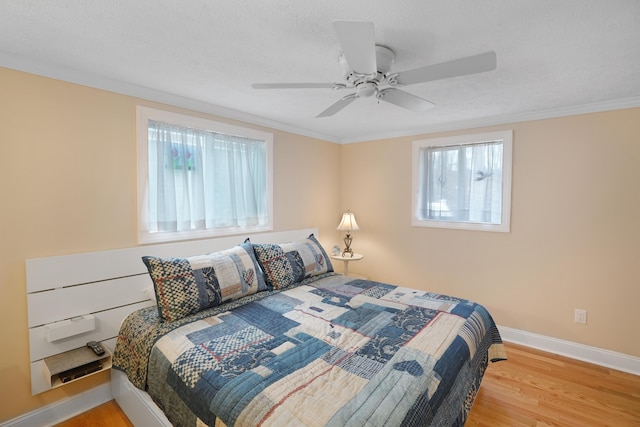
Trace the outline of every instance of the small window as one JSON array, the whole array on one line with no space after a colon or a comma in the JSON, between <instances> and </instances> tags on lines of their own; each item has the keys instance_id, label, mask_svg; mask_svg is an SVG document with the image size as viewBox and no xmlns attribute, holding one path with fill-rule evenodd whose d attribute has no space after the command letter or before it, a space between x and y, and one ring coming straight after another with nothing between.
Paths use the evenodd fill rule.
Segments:
<instances>
[{"instance_id":1,"label":"small window","mask_svg":"<svg viewBox=\"0 0 640 427\"><path fill-rule=\"evenodd\" d=\"M512 131L420 140L413 141L413 192L412 225L419 226L505 232L510 232Z\"/></svg>"},{"instance_id":2,"label":"small window","mask_svg":"<svg viewBox=\"0 0 640 427\"><path fill-rule=\"evenodd\" d=\"M208 237L268 230L272 229L272 156L273 134L194 117L143 107L137 107L139 242L145 243Z\"/></svg>"}]
</instances>

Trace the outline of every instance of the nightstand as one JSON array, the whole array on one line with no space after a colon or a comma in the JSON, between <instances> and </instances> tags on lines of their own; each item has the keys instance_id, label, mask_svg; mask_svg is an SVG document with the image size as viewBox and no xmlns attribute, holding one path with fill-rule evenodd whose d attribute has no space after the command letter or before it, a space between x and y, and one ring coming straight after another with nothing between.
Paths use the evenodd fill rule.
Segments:
<instances>
[{"instance_id":1,"label":"nightstand","mask_svg":"<svg viewBox=\"0 0 640 427\"><path fill-rule=\"evenodd\" d=\"M85 346L78 348L43 359L41 366L42 370L39 375L35 392L32 394L37 394L50 389L59 387L65 384L95 373L110 369L112 365L112 355L109 349L105 348L105 353L98 357L94 352Z\"/></svg>"},{"instance_id":2,"label":"nightstand","mask_svg":"<svg viewBox=\"0 0 640 427\"><path fill-rule=\"evenodd\" d=\"M343 273L344 277L349 275L348 270L349 266L349 262L354 261L358 261L364 258L365 257L361 254L354 253L353 256L348 255L344 256L340 255L332 255L331 258L335 260L339 260L344 262L344 266Z\"/></svg>"}]
</instances>

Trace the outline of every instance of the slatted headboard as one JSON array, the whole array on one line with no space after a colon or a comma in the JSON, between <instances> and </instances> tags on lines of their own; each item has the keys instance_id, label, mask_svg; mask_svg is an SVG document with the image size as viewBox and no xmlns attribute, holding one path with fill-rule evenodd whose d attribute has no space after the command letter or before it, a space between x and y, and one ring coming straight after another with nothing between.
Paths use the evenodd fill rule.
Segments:
<instances>
[{"instance_id":1,"label":"slatted headboard","mask_svg":"<svg viewBox=\"0 0 640 427\"><path fill-rule=\"evenodd\" d=\"M131 312L154 303L148 290L153 286L141 257L146 255L164 257L185 257L227 249L241 243L245 237L236 236L186 242L143 246L114 250L32 259L26 260L26 267L32 394L37 394L52 388L44 373L44 359L74 349L84 347L89 340L101 341L112 353L121 322ZM283 242L301 239L319 231L314 228L279 232L272 232L250 235L251 241L256 243Z\"/></svg>"}]
</instances>

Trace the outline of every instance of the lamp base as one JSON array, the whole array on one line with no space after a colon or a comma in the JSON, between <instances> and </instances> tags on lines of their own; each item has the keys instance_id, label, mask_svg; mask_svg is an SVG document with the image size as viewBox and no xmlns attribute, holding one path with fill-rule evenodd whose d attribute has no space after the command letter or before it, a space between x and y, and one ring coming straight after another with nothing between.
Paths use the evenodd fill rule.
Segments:
<instances>
[{"instance_id":1,"label":"lamp base","mask_svg":"<svg viewBox=\"0 0 640 427\"><path fill-rule=\"evenodd\" d=\"M352 256L353 258L353 251L350 247L352 240L350 233L347 233L344 239L345 244L345 248L341 255L343 258L347 254L349 254L351 258Z\"/></svg>"}]
</instances>

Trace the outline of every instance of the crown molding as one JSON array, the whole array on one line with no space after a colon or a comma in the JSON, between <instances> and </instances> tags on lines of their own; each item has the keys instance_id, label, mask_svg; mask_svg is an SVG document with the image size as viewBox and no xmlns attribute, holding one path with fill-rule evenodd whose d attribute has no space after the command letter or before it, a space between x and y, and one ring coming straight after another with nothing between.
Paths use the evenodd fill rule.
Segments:
<instances>
[{"instance_id":1,"label":"crown molding","mask_svg":"<svg viewBox=\"0 0 640 427\"><path fill-rule=\"evenodd\" d=\"M332 135L317 132L235 110L137 85L114 80L72 69L64 66L48 64L5 52L0 52L0 66L7 68L125 95L192 110L242 122L340 144L344 144L427 134L531 121L622 109L640 107L640 96L588 104L557 108L524 113L487 117L470 120L445 123L421 127L416 127L397 132L365 134L352 138L342 138Z\"/></svg>"},{"instance_id":2,"label":"crown molding","mask_svg":"<svg viewBox=\"0 0 640 427\"><path fill-rule=\"evenodd\" d=\"M414 128L400 132L392 132L384 134L379 133L375 135L371 134L349 139L342 139L340 142L344 144L402 137L414 136L433 133L468 129L540 120L557 118L570 116L640 107L640 97L631 97L622 99L612 100L595 103L564 107L533 112L487 117L471 120L446 123L419 128Z\"/></svg>"},{"instance_id":3,"label":"crown molding","mask_svg":"<svg viewBox=\"0 0 640 427\"><path fill-rule=\"evenodd\" d=\"M124 95L192 110L255 125L318 139L329 142L340 143L340 139L332 135L316 132L231 109L157 90L142 86L106 78L66 67L47 64L4 52L0 52L0 66L15 70L103 90Z\"/></svg>"}]
</instances>

